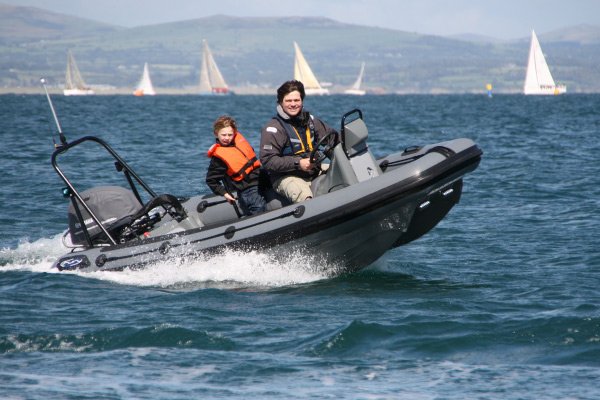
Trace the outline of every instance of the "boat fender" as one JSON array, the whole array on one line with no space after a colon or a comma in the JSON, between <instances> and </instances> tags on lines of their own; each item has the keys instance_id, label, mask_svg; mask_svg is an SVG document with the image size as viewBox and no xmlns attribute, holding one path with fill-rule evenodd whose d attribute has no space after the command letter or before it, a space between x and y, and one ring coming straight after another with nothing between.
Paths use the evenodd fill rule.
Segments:
<instances>
[{"instance_id":1,"label":"boat fender","mask_svg":"<svg viewBox=\"0 0 600 400\"><path fill-rule=\"evenodd\" d=\"M95 263L98 268L102 268L105 264L107 260L107 256L103 254L96 258Z\"/></svg>"},{"instance_id":2,"label":"boat fender","mask_svg":"<svg viewBox=\"0 0 600 400\"><path fill-rule=\"evenodd\" d=\"M199 213L203 213L206 209L208 206L208 202L205 200L201 202L197 205L197 212Z\"/></svg>"},{"instance_id":3,"label":"boat fender","mask_svg":"<svg viewBox=\"0 0 600 400\"><path fill-rule=\"evenodd\" d=\"M168 241L161 244L158 250L161 255L165 255L169 252L171 245Z\"/></svg>"},{"instance_id":4,"label":"boat fender","mask_svg":"<svg viewBox=\"0 0 600 400\"><path fill-rule=\"evenodd\" d=\"M380 168L382 172L386 172L385 171L389 165L389 160L385 159L387 160L382 161L379 165Z\"/></svg>"},{"instance_id":5,"label":"boat fender","mask_svg":"<svg viewBox=\"0 0 600 400\"><path fill-rule=\"evenodd\" d=\"M297 207L296 207L294 211L293 210L293 215L295 218L299 218L303 216L305 211L305 206L301 205Z\"/></svg>"},{"instance_id":6,"label":"boat fender","mask_svg":"<svg viewBox=\"0 0 600 400\"><path fill-rule=\"evenodd\" d=\"M232 239L235 234L236 229L235 226L230 226L225 230L224 237L227 239Z\"/></svg>"}]
</instances>

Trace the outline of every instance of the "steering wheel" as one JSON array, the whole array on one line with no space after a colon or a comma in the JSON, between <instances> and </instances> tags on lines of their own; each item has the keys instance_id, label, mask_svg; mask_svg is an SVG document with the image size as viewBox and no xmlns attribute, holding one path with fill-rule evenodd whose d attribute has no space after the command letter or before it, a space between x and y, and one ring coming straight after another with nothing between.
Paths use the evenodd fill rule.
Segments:
<instances>
[{"instance_id":1,"label":"steering wheel","mask_svg":"<svg viewBox=\"0 0 600 400\"><path fill-rule=\"evenodd\" d=\"M134 215L132 217L133 220L137 219L149 213L153 209L162 205L165 209L173 218L178 219L185 219L187 216L185 211L183 207L179 201L176 197L168 194L162 194L157 196L152 199L141 209Z\"/></svg>"},{"instance_id":2,"label":"steering wheel","mask_svg":"<svg viewBox=\"0 0 600 400\"><path fill-rule=\"evenodd\" d=\"M310 163L316 164L318 169L321 169L320 164L327 158L326 153L327 153L338 144L338 132L332 131L320 139L313 149L310 155L309 159ZM327 143L330 141L330 136L334 136L335 138L331 143Z\"/></svg>"}]
</instances>

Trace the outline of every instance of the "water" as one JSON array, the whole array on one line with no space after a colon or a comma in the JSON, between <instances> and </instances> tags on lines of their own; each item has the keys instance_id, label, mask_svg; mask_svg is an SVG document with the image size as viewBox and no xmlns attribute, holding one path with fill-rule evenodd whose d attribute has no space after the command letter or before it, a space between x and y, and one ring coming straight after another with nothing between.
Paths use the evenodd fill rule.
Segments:
<instances>
[{"instance_id":1,"label":"water","mask_svg":"<svg viewBox=\"0 0 600 400\"><path fill-rule=\"evenodd\" d=\"M141 271L114 273L58 273L49 266L63 251L60 238L66 227L66 200L60 195L61 182L50 164L53 137L58 142L54 121L44 96L0 95L0 228L0 397L8 399L116 399L279 398L434 399L600 399L600 247L598 243L600 220L600 95L566 95L557 97L493 96L334 96L307 99L306 107L336 128L343 112L359 107L370 130L370 145L376 156L419 145L461 137L473 138L485 152L480 167L466 177L462 200L436 228L416 242L389 252L371 267L351 275L331 277L315 272L303 256L287 264L275 264L260 254L230 253L206 260L178 261ZM109 142L156 192L185 196L205 193L206 151L212 142L212 122L223 113L236 117L241 132L257 147L261 127L274 112L274 96L238 96L219 98L192 96L99 96L84 98L53 97L67 139L93 134ZM88 186L104 172L78 160L72 170Z\"/></svg>"}]
</instances>

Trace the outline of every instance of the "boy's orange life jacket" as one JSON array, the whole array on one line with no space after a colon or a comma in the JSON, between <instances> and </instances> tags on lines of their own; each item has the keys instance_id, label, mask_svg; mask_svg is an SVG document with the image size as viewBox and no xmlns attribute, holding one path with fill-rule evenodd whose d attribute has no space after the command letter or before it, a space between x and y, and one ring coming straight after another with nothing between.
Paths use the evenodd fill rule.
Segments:
<instances>
[{"instance_id":1,"label":"boy's orange life jacket","mask_svg":"<svg viewBox=\"0 0 600 400\"><path fill-rule=\"evenodd\" d=\"M261 164L256 155L252 147L240 133L236 132L233 140L233 144L228 146L224 146L219 143L215 143L208 151L206 155L210 158L215 156L222 160L228 166L227 174L235 181L241 181L246 177L255 169L259 168Z\"/></svg>"}]
</instances>

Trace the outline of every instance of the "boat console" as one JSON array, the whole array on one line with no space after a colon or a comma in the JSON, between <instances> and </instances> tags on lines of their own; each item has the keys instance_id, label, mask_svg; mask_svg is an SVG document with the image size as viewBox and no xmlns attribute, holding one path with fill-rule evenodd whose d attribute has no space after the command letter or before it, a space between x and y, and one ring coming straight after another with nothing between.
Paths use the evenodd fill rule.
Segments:
<instances>
[{"instance_id":1,"label":"boat console","mask_svg":"<svg viewBox=\"0 0 600 400\"><path fill-rule=\"evenodd\" d=\"M379 176L382 172L370 150L367 143L368 135L368 130L362 118L362 113L358 108L345 114L342 119L340 137L340 141L334 147L330 165L326 172L313 181L312 187L313 193L317 196L332 192L357 183ZM356 113L358 117L346 123L346 118ZM313 153L319 150L320 145L317 145ZM324 142L325 137L319 143ZM315 158L311 153L311 159Z\"/></svg>"}]
</instances>

